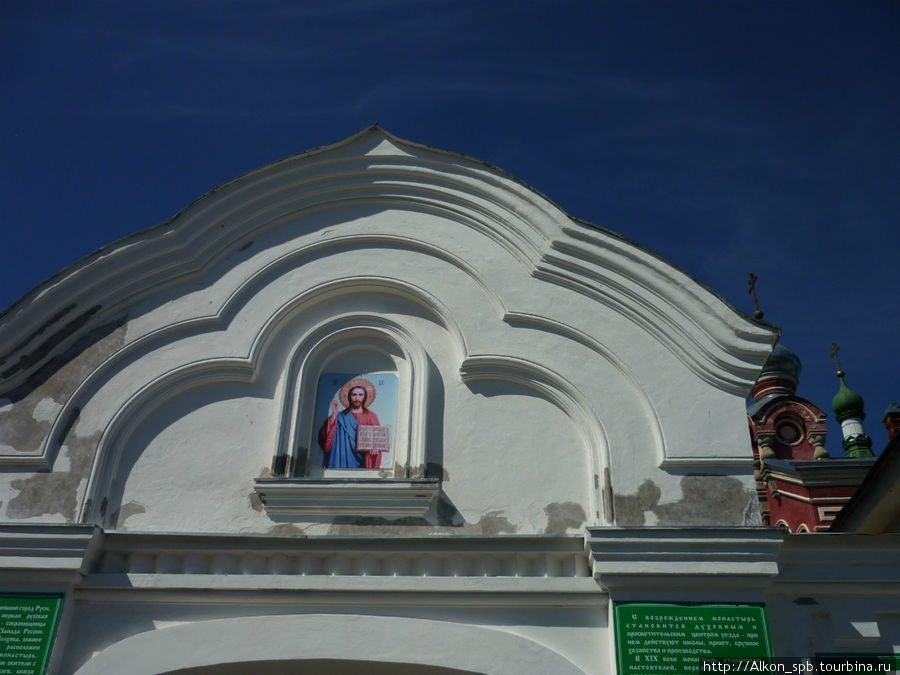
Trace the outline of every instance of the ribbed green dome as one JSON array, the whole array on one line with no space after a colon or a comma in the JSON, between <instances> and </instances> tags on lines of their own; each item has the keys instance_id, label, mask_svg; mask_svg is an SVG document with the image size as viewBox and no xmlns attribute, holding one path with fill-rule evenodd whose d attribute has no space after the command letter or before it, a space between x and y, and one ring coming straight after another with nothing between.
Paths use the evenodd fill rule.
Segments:
<instances>
[{"instance_id":1,"label":"ribbed green dome","mask_svg":"<svg viewBox=\"0 0 900 675\"><path fill-rule=\"evenodd\" d=\"M832 407L839 422L851 417L855 418L864 419L864 405L863 398L857 393L849 388L845 383L843 377L840 377L840 388L838 392L832 400Z\"/></svg>"}]
</instances>

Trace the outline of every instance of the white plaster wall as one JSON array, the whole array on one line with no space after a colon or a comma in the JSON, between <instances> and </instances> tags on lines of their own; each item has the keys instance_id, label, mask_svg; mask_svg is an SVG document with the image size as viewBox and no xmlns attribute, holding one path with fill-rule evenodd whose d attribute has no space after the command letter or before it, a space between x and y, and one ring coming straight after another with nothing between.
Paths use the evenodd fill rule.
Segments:
<instances>
[{"instance_id":1,"label":"white plaster wall","mask_svg":"<svg viewBox=\"0 0 900 675\"><path fill-rule=\"evenodd\" d=\"M152 672L162 661L184 665L213 664L242 650L257 660L293 658L372 658L374 662L396 660L402 663L430 663L459 668L483 666L478 671L504 673L605 673L609 658L605 611L581 609L500 608L480 607L476 609L414 607L387 609L362 603L352 609L325 605L305 607L299 611L277 604L196 606L171 603L129 606L95 602L78 604L61 663L60 673L106 673L122 667L123 658ZM208 630L202 649L177 639L178 630ZM368 644L377 638L378 647L359 652L346 636L357 632L356 645Z\"/></svg>"},{"instance_id":2,"label":"white plaster wall","mask_svg":"<svg viewBox=\"0 0 900 675\"><path fill-rule=\"evenodd\" d=\"M545 509L552 504L575 505L590 523L610 522L603 492L630 497L649 480L658 492L657 506L702 499L702 489L686 497L684 476L697 473L733 477L729 488L743 500L753 487L741 384L750 347L726 349L730 341L767 339L767 331L745 322L699 285L623 241L572 222L555 207L510 178L480 164L388 140L361 139L357 148L367 159L357 162L349 145L336 148L334 157L351 168L299 163L262 170L212 194L154 236L143 234L119 254L122 269L144 269L157 280L117 309L128 314L122 345L88 372L69 399L37 410L47 431L42 451L57 473L71 472L66 485L84 518L107 499L110 519L118 507L132 503L122 525L131 529L264 531L274 525L250 503L248 485L274 455L289 384L285 379L293 349L320 324L341 316L382 315L417 337L439 373L433 382L443 406L429 411L429 441L450 477L444 489L469 524L499 513L520 533L541 533L548 525ZM661 517L690 525L689 510L645 510L630 515L647 523ZM73 464L57 443L97 456ZM15 476L0 476L0 495L16 496ZM60 517L49 511L29 518Z\"/></svg>"},{"instance_id":3,"label":"white plaster wall","mask_svg":"<svg viewBox=\"0 0 900 675\"><path fill-rule=\"evenodd\" d=\"M507 385L481 387L475 395L462 384L448 389L448 413L446 417L445 468L450 478L443 488L468 522L473 523L488 515L510 533L543 533L548 525L548 510L559 504L571 504L585 523L588 518L588 487L589 465L583 441L567 416L551 404L525 391ZM580 529L577 522L570 525L570 529Z\"/></svg>"},{"instance_id":4,"label":"white plaster wall","mask_svg":"<svg viewBox=\"0 0 900 675\"><path fill-rule=\"evenodd\" d=\"M238 396L222 400L209 400L202 390L194 390L173 399L149 416L129 439L127 452L123 459L119 475L124 478L121 501L124 512L109 522L113 528L145 531L226 532L261 531L272 525L251 507L252 480L270 463L275 424L271 399Z\"/></svg>"},{"instance_id":5,"label":"white plaster wall","mask_svg":"<svg viewBox=\"0 0 900 675\"><path fill-rule=\"evenodd\" d=\"M819 653L871 653L890 654L900 652L900 612L894 584L888 585L880 596L870 592L858 595L860 588L854 594L848 583L837 596L825 590L808 594L794 593L786 596L776 592L766 599L775 652L785 656L804 657Z\"/></svg>"}]
</instances>

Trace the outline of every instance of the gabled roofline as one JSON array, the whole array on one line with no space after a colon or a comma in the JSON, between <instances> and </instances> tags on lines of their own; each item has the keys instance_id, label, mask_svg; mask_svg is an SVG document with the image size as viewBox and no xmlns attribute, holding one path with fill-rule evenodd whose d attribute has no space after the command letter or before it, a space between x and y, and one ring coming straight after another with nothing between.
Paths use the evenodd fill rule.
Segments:
<instances>
[{"instance_id":1,"label":"gabled roofline","mask_svg":"<svg viewBox=\"0 0 900 675\"><path fill-rule=\"evenodd\" d=\"M78 336L106 322L120 319L130 306L169 283L196 275L241 236L239 225L224 234L213 223L261 208L263 197L288 204L284 193L293 190L301 197L320 198L313 185L339 171L362 184L367 180L365 157L378 157L400 184L412 174L423 185L434 175L441 176L441 189L449 187L468 198L483 200L497 209L492 223L485 221L485 231L532 269L532 276L575 290L613 307L649 329L699 375L719 387L739 394L750 387L778 335L778 329L737 310L719 295L669 261L617 233L570 216L539 191L500 168L465 155L399 139L375 124L343 140L277 161L222 184L192 202L167 221L118 240L93 252L47 280L0 314L0 392L9 391L72 344ZM373 135L393 145L399 152L371 152L341 156L341 151ZM116 296L109 289L118 284L124 289ZM412 158L406 163L397 160L404 152ZM342 192L326 198L340 201ZM312 181L309 170L320 171ZM605 265L613 258L622 264Z\"/></svg>"}]
</instances>

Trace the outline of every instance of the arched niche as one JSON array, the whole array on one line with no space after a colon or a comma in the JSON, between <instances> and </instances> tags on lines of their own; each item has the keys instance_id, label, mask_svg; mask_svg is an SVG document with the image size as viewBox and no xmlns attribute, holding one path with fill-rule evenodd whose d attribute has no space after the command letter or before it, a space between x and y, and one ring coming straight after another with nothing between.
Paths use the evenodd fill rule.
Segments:
<instances>
[{"instance_id":1,"label":"arched niche","mask_svg":"<svg viewBox=\"0 0 900 675\"><path fill-rule=\"evenodd\" d=\"M411 427L413 397L417 376L425 377L424 373L417 373L409 347L403 344L405 336L396 326L373 327L365 318L359 317L359 325L336 328L318 341L306 355L296 353L293 361L299 361L299 368L292 367L289 386L292 390L286 398L284 413L287 417L284 437L273 464L273 474L299 478L341 478L362 477L358 472L372 470L328 469L323 466L323 452L317 441L321 412L321 403L323 379L329 372L348 376L372 376L383 374L396 378L397 388L393 419L381 421L392 427L390 464L381 466L378 471L379 477L408 478L411 460L424 461L424 447L410 448L410 441L418 436ZM424 381L419 388L425 389Z\"/></svg>"},{"instance_id":2,"label":"arched niche","mask_svg":"<svg viewBox=\"0 0 900 675\"><path fill-rule=\"evenodd\" d=\"M315 328L296 347L290 360L281 411L279 438L272 464L272 476L258 478L255 488L268 513L277 516L363 515L389 517L424 515L440 488L439 480L423 477L426 458L428 379L428 358L424 347L408 329L384 316L353 314L332 319ZM323 467L323 454L317 439L322 408L319 394L323 376L334 373L350 376L382 373L396 378L397 389L389 465L373 469L337 469Z\"/></svg>"}]
</instances>

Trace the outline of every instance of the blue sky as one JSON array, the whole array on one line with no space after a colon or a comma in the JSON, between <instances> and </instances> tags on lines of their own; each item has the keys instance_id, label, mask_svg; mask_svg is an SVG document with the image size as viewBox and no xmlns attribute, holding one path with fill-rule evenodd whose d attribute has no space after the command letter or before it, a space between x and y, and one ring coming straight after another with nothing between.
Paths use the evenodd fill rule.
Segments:
<instances>
[{"instance_id":1,"label":"blue sky","mask_svg":"<svg viewBox=\"0 0 900 675\"><path fill-rule=\"evenodd\" d=\"M880 419L890 401L900 399L900 302L897 275L900 187L900 2L688 2L501 2L457 0L186 0L55 2L7 0L0 5L0 81L3 90L0 192L0 311L64 267L109 242L161 222L215 186L275 160L342 139L375 122L402 138L474 156L520 177L573 215L622 234L672 261L746 312L752 311L746 276L754 271L765 318L783 328L783 340L805 363L799 393L828 411L837 387L829 344L839 342L848 384L866 397L867 428L879 451L887 441ZM831 420L828 447L839 450L839 429Z\"/></svg>"}]
</instances>

